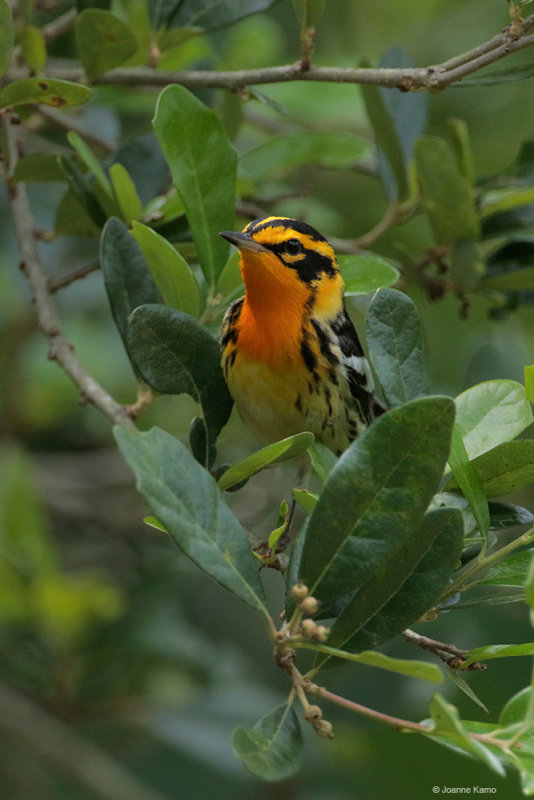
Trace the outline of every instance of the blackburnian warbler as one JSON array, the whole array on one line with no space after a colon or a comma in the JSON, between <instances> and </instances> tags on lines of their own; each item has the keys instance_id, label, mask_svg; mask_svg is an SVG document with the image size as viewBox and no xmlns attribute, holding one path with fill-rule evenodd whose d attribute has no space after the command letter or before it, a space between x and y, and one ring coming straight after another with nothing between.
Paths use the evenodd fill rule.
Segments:
<instances>
[{"instance_id":1,"label":"blackburnian warbler","mask_svg":"<svg viewBox=\"0 0 534 800\"><path fill-rule=\"evenodd\" d=\"M223 370L230 391L242 418L265 441L270 442L308 430L338 455L383 409L373 394L373 381L370 368L352 323L345 309L343 297L343 282L333 249L324 237L308 224L288 218L268 217L250 222L242 232L221 232L222 236L240 249L240 266L245 287L245 296L231 304L223 319L221 337Z\"/></svg>"}]
</instances>

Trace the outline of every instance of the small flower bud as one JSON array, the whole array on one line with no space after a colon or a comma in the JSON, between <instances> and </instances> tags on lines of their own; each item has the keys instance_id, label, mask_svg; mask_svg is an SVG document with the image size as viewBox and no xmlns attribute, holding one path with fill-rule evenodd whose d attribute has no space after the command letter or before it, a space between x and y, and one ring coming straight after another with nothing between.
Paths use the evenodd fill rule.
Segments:
<instances>
[{"instance_id":1,"label":"small flower bud","mask_svg":"<svg viewBox=\"0 0 534 800\"><path fill-rule=\"evenodd\" d=\"M314 639L320 642L326 642L330 633L330 629L329 629L322 625L316 627Z\"/></svg>"},{"instance_id":2,"label":"small flower bud","mask_svg":"<svg viewBox=\"0 0 534 800\"><path fill-rule=\"evenodd\" d=\"M317 613L319 605L317 599L311 596L308 596L303 600L299 603L299 607L302 612L308 615L313 615Z\"/></svg>"},{"instance_id":3,"label":"small flower bud","mask_svg":"<svg viewBox=\"0 0 534 800\"><path fill-rule=\"evenodd\" d=\"M334 739L333 727L331 723L325 720L321 720L315 727L315 731L320 737L325 738Z\"/></svg>"},{"instance_id":4,"label":"small flower bud","mask_svg":"<svg viewBox=\"0 0 534 800\"><path fill-rule=\"evenodd\" d=\"M315 705L309 705L305 710L304 714L305 718L308 722L319 723L322 717L322 710L319 706Z\"/></svg>"},{"instance_id":5,"label":"small flower bud","mask_svg":"<svg viewBox=\"0 0 534 800\"><path fill-rule=\"evenodd\" d=\"M292 597L294 601L298 604L307 598L309 593L308 587L301 583L297 583L292 587L291 592Z\"/></svg>"},{"instance_id":6,"label":"small flower bud","mask_svg":"<svg viewBox=\"0 0 534 800\"><path fill-rule=\"evenodd\" d=\"M317 630L317 624L311 619L307 618L302 621L300 626L302 635L307 638L315 638Z\"/></svg>"}]
</instances>

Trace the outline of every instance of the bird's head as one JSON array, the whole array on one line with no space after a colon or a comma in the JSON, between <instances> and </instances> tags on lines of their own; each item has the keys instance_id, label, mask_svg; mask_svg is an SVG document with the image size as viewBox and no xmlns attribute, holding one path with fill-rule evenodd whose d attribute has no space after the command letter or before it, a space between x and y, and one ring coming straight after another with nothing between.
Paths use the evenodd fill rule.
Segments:
<instances>
[{"instance_id":1,"label":"bird's head","mask_svg":"<svg viewBox=\"0 0 534 800\"><path fill-rule=\"evenodd\" d=\"M315 313L323 311L329 314L330 308L337 313L341 303L343 283L333 249L324 237L307 223L284 217L267 217L250 222L242 232L222 232L221 235L239 249L241 270L249 303L256 307L268 309L270 305L283 303L286 307L292 305L310 313L313 307Z\"/></svg>"}]
</instances>

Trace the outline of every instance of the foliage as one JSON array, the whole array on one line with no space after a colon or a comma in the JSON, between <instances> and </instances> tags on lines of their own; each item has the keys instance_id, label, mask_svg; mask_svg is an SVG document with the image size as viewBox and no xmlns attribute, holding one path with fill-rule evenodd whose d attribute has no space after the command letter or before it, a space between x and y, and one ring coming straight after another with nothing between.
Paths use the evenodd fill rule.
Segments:
<instances>
[{"instance_id":1,"label":"foliage","mask_svg":"<svg viewBox=\"0 0 534 800\"><path fill-rule=\"evenodd\" d=\"M515 160L498 174L477 176L467 124L454 118L446 131L427 133L428 96L365 84L360 112L374 138L374 148L355 126L346 128L304 101L311 124L290 117L274 90L272 97L247 84L222 98L201 75L216 60L254 59L239 50L240 30L246 45L256 25L268 50L269 27L256 12L278 13L271 2L153 2L79 3L70 18L73 28L70 45L83 70L83 81L46 71L48 55L55 55L54 39L31 4L19 3L14 18L5 0L0 0L0 70L5 77L0 94L11 195L24 183L53 185L58 191L52 239L75 237L78 251L99 249L100 275L117 335L138 387L138 400L127 409L133 419L162 395L189 396L190 404L180 406L180 431L169 418L144 430L117 423L114 437L152 514L145 522L168 536L186 558L235 599L235 620L251 612L262 634L265 629L287 682L288 698L249 727L238 722L232 747L251 774L270 783L292 778L302 766L303 742L299 711L320 737L332 738L333 730L317 703L330 701L396 729L410 730L475 760L501 777L507 768L518 770L524 794L534 794L533 706L531 685L505 701L498 722L472 722L439 693L430 700L427 720L412 723L329 692L330 670L343 662L437 684L454 668L456 685L482 706L467 678L487 660L534 656L534 642L491 643L465 651L425 637L427 646L447 667L377 651L403 634L414 642L413 624L431 633L433 622L471 606L481 615L513 601L534 609L533 514L508 494L534 486L534 443L525 433L532 422L532 367L526 367L525 382L492 375L456 394L434 390L420 308L440 298L459 304L462 315L479 303L494 321L533 302L534 139L525 139ZM305 431L228 463L219 462L232 405L221 369L217 332L224 309L243 289L236 258L218 232L238 227L257 212L296 214L290 198L308 177L364 172L382 191L387 203L382 221L356 239L334 238L349 299L374 294L366 310L366 345L386 411L337 459ZM72 706L90 704L92 691L105 704L89 653L92 646L114 652L120 673L135 648L143 655L128 685L135 694L156 660L164 680L166 658L188 658L193 671L217 669L217 649L195 639L185 621L178 622L175 640L159 634L156 614L146 610L144 588L122 589L105 574L67 570L34 492L24 451L12 447L3 452L0 497L0 621L7 645L1 671L10 678L24 664L15 686L47 695L46 684L57 682L63 717ZM304 523L293 517L284 498L270 495L269 533L250 535L240 517L271 468L296 458L316 475L288 489L303 511ZM52 136L35 152L19 152L10 127L14 108L30 149L34 104L66 109L49 124L72 128L60 143ZM112 105L135 129L128 143L116 147L69 110ZM304 73L310 67L315 29L329 13L327 2L293 2ZM156 84L160 67L185 70L183 81L138 95L119 83L124 70L148 67ZM124 645L120 626L128 627L128 592L138 592L146 624ZM407 52L393 47L380 60L381 69L412 68ZM44 673L7 651L24 654L28 639L40 654ZM408 246L387 247L410 224L425 232ZM276 596L263 575L272 567L284 574ZM310 196L301 206L328 221L318 197ZM529 77L520 64L493 82ZM166 725L155 714L146 730L161 737ZM303 97L315 97L319 87L302 81ZM284 604L283 621L277 628L274 609ZM157 798L141 785L138 797ZM516 8L511 25L522 24ZM171 595L180 577L172 575Z\"/></svg>"}]
</instances>

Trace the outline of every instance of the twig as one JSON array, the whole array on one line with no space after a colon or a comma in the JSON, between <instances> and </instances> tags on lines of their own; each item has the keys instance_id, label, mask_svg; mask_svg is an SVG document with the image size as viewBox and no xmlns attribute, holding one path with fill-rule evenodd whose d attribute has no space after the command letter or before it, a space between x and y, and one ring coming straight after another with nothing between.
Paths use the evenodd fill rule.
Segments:
<instances>
[{"instance_id":1,"label":"twig","mask_svg":"<svg viewBox=\"0 0 534 800\"><path fill-rule=\"evenodd\" d=\"M404 638L409 642L415 644L424 650L432 652L437 656L452 669L461 669L466 660L465 656L468 651L460 649L451 644L441 642L419 634L407 628L403 633ZM486 669L486 665L477 662L473 662L463 669L467 671L478 671Z\"/></svg>"},{"instance_id":2,"label":"twig","mask_svg":"<svg viewBox=\"0 0 534 800\"><path fill-rule=\"evenodd\" d=\"M21 259L21 267L29 282L39 326L50 342L49 358L57 361L81 392L84 400L93 403L114 423L133 427L133 423L126 410L111 397L82 365L76 357L73 347L63 333L56 306L48 287L48 282L34 238L34 227L33 218L24 183L13 181L11 177L18 157L16 140L10 123L7 119L3 122L9 150L8 192Z\"/></svg>"},{"instance_id":3,"label":"twig","mask_svg":"<svg viewBox=\"0 0 534 800\"><path fill-rule=\"evenodd\" d=\"M50 279L48 281L48 290L50 293L54 293L76 281L84 278L91 273L99 269L100 267L100 263L98 260L86 265L80 267L69 272L65 275L54 280Z\"/></svg>"},{"instance_id":4,"label":"twig","mask_svg":"<svg viewBox=\"0 0 534 800\"><path fill-rule=\"evenodd\" d=\"M0 686L0 725L8 734L19 736L28 744L43 756L58 765L61 770L74 778L104 800L165 800L161 794L134 776L104 751L85 741L74 732L65 724L55 718L20 694L4 686Z\"/></svg>"},{"instance_id":5,"label":"twig","mask_svg":"<svg viewBox=\"0 0 534 800\"><path fill-rule=\"evenodd\" d=\"M43 27L42 33L46 42L52 41L58 38L65 33L69 32L74 26L76 18L78 12L76 8L72 8Z\"/></svg>"},{"instance_id":6,"label":"twig","mask_svg":"<svg viewBox=\"0 0 534 800\"><path fill-rule=\"evenodd\" d=\"M425 89L435 91L440 90L489 65L534 44L534 35L511 39L508 27L502 33L466 52L437 65L411 68L349 68L312 66L303 71L301 62L285 65L247 70L223 71L162 71L146 66L117 69L95 78L94 84L118 84L135 87L159 87L174 82L190 88L222 88L237 90L248 86L295 81L311 81L377 85L387 88L396 88L406 91ZM85 72L77 67L59 67L52 64L47 71L47 76L76 81L85 81ZM534 28L534 13L523 20L523 34Z\"/></svg>"},{"instance_id":7,"label":"twig","mask_svg":"<svg viewBox=\"0 0 534 800\"><path fill-rule=\"evenodd\" d=\"M96 145L109 152L113 152L117 146L115 142L88 128L84 125L75 117L60 111L52 107L44 105L38 105L36 108L37 112L45 119L54 125L68 131L71 130L75 132L82 138Z\"/></svg>"}]
</instances>

